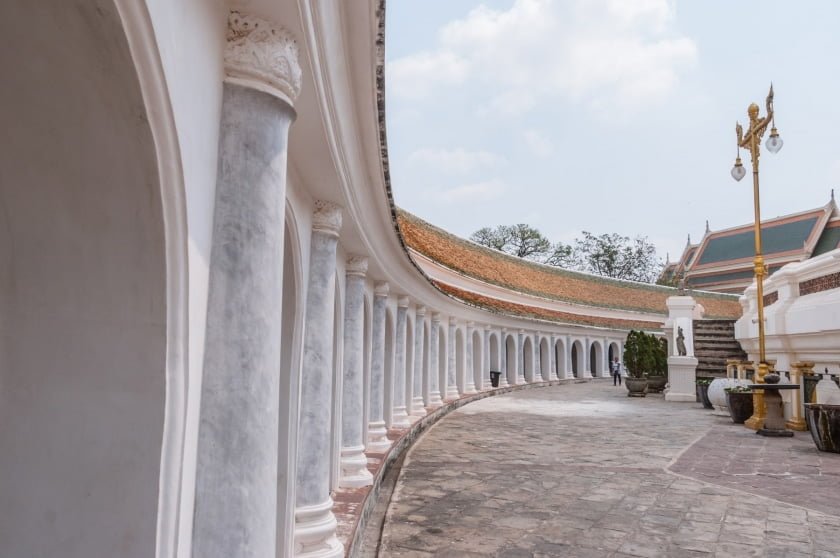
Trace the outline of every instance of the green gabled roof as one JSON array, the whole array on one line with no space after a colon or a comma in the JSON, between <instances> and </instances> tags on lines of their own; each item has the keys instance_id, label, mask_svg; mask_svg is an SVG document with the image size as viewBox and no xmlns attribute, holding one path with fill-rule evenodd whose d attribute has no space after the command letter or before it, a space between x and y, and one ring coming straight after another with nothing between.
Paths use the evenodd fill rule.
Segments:
<instances>
[{"instance_id":1,"label":"green gabled roof","mask_svg":"<svg viewBox=\"0 0 840 558\"><path fill-rule=\"evenodd\" d=\"M840 226L836 226L834 227L825 229L822 234L814 249L812 256L817 256L837 248L840 247Z\"/></svg>"},{"instance_id":2,"label":"green gabled roof","mask_svg":"<svg viewBox=\"0 0 840 558\"><path fill-rule=\"evenodd\" d=\"M818 216L811 216L807 218L771 226L762 226L762 247L765 255L789 251L802 250L818 221ZM709 239L694 266L734 260L751 257L755 254L754 234L752 228L735 234L716 236Z\"/></svg>"}]
</instances>

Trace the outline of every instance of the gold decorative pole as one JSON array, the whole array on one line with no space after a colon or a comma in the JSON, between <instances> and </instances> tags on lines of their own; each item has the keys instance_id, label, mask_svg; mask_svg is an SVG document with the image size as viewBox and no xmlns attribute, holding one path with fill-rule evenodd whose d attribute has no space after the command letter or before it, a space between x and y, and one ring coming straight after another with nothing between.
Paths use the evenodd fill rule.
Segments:
<instances>
[{"instance_id":1,"label":"gold decorative pole","mask_svg":"<svg viewBox=\"0 0 840 558\"><path fill-rule=\"evenodd\" d=\"M753 173L754 205L755 221L754 227L755 241L754 273L756 277L757 295L759 350L759 361L754 380L757 383L765 383L764 378L769 369L765 356L764 311L763 280L768 271L762 253L760 207L759 173L760 141L768 126L774 120L773 99L773 89L771 85L766 101L767 116L760 118L758 104L752 103L748 108L749 126L745 133L740 123L736 123L737 147L747 149L751 158ZM766 416L766 410L763 390L755 390L754 399L754 414L745 422L745 426L757 430L762 427ZM781 148L782 142L774 125L767 143L767 149L774 153ZM741 162L740 150L731 173L736 180L741 180L746 173Z\"/></svg>"},{"instance_id":2,"label":"gold decorative pole","mask_svg":"<svg viewBox=\"0 0 840 558\"><path fill-rule=\"evenodd\" d=\"M804 386L802 382L803 376L809 373L813 373L814 362L801 361L793 363L791 367L791 383L798 384L803 388L792 394L793 401L791 419L784 424L789 430L804 431L808 429L804 417L804 407L803 403L804 397Z\"/></svg>"}]
</instances>

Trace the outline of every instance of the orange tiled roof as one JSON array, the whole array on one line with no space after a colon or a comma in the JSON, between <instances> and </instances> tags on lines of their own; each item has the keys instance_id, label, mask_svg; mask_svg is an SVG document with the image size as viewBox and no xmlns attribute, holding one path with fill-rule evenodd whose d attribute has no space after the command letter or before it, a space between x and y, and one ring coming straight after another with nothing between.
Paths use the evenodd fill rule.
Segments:
<instances>
[{"instance_id":1,"label":"orange tiled roof","mask_svg":"<svg viewBox=\"0 0 840 558\"><path fill-rule=\"evenodd\" d=\"M446 232L400 209L398 213L398 223L405 242L408 247L449 268L483 281L521 292L555 300L600 307L661 314L667 314L665 302L668 297L678 294L674 288L610 279L534 263L477 245ZM705 308L707 318L735 319L741 316L741 308L736 296L711 293L692 292L692 296ZM496 300L496 306L507 304Z\"/></svg>"},{"instance_id":2,"label":"orange tiled roof","mask_svg":"<svg viewBox=\"0 0 840 558\"><path fill-rule=\"evenodd\" d=\"M638 320L617 319L593 316L587 316L505 301L463 290L439 281L432 281L443 292L468 303L492 311L532 318L575 324L623 329L658 329L662 328L662 322Z\"/></svg>"}]
</instances>

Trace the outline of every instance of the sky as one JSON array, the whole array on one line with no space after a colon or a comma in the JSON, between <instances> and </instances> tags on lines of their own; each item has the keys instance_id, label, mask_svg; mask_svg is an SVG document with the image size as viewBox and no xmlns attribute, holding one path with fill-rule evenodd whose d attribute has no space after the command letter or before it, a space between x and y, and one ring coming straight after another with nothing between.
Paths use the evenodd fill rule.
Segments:
<instances>
[{"instance_id":1,"label":"sky","mask_svg":"<svg viewBox=\"0 0 840 558\"><path fill-rule=\"evenodd\" d=\"M689 233L694 243L702 238L707 218L713 231L754 221L751 176L737 183L729 175L736 155L735 122L747 122L746 109L752 101L763 107L771 81L774 85L776 124L785 146L775 156L763 149L760 169L762 218L768 218L823 206L840 180L840 1L724 0L392 0L387 3L386 40L386 117L392 185L397 205L463 238L484 226L525 223L535 226L553 241L571 242L583 231L647 236L662 257L679 258Z\"/></svg>"}]
</instances>

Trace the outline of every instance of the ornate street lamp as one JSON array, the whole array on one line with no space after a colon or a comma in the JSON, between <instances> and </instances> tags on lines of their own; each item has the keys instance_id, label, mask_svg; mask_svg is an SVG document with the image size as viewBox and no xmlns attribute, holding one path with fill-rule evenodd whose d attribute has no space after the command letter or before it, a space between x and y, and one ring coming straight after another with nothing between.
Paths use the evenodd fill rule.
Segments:
<instances>
[{"instance_id":1,"label":"ornate street lamp","mask_svg":"<svg viewBox=\"0 0 840 558\"><path fill-rule=\"evenodd\" d=\"M755 219L754 229L755 233L755 246L754 269L757 287L758 329L759 345L759 361L755 379L756 383L765 383L764 378L770 369L765 359L765 351L763 279L767 274L767 267L764 262L762 251L760 211L759 176L760 143L768 125L772 125L765 147L772 153L777 153L784 145L775 126L773 104L773 89L772 83L766 101L767 115L759 119L759 106L753 102L748 108L749 126L745 133L740 123L736 123L738 154L730 175L737 181L743 179L747 172L740 159L740 147L748 150L751 158L753 173L754 205ZM763 392L756 391L754 398L754 415L744 423L748 427L757 430L763 426L766 410Z\"/></svg>"}]
</instances>

